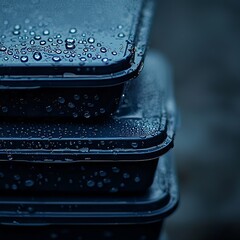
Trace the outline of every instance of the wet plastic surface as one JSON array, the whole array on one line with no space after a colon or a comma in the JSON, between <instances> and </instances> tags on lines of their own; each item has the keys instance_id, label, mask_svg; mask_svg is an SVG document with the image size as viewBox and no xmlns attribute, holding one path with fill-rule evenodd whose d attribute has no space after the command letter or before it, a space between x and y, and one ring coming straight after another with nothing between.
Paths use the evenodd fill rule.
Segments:
<instances>
[{"instance_id":1,"label":"wet plastic surface","mask_svg":"<svg viewBox=\"0 0 240 240\"><path fill-rule=\"evenodd\" d=\"M15 117L56 117L89 118L108 115L115 112L130 81L138 75L142 68L152 14L153 1L121 0L117 4L107 1L76 1L72 0L66 1L55 1L40 0L36 2L26 1L16 4L14 0L3 1L0 17L1 22L0 29L1 38L0 47L0 116ZM58 9L58 14L51 15ZM28 18L24 15L27 10ZM118 12L116 16L116 7Z\"/></svg>"},{"instance_id":2,"label":"wet plastic surface","mask_svg":"<svg viewBox=\"0 0 240 240\"><path fill-rule=\"evenodd\" d=\"M134 196L130 195L122 197L115 196L89 197L79 196L79 197L68 195L61 198L58 196L47 196L43 197L35 195L27 196L3 196L0 201L0 223L1 221L0 231L5 240L9 239L14 236L30 238L35 231L37 240L44 237L48 239L64 239L68 234L68 239L122 239L123 236L131 236L131 239L157 239L161 229L162 222L168 215L174 211L178 203L178 189L172 160L169 155L164 157L162 162L159 162L157 174L153 184L149 190L144 194Z\"/></svg>"},{"instance_id":3,"label":"wet plastic surface","mask_svg":"<svg viewBox=\"0 0 240 240\"><path fill-rule=\"evenodd\" d=\"M122 98L122 96L125 92L127 88L127 84L123 83L118 85L99 88L76 88L72 87L68 88L55 88L13 89L0 89L0 116L8 118L18 117L29 118L54 118L54 120L69 117L73 119L80 119L78 118L89 119L95 117L102 117L110 114L116 111Z\"/></svg>"},{"instance_id":4,"label":"wet plastic surface","mask_svg":"<svg viewBox=\"0 0 240 240\"><path fill-rule=\"evenodd\" d=\"M146 66L140 78L132 84L128 94L117 115L102 122L83 123L69 122L56 123L52 122L18 122L0 121L0 167L0 191L29 191L82 192L106 192L111 193L144 191L151 185L159 157L173 147L173 143L175 128L176 112L171 90L171 79L170 70L163 57L151 53L146 60Z\"/></svg>"},{"instance_id":5,"label":"wet plastic surface","mask_svg":"<svg viewBox=\"0 0 240 240\"><path fill-rule=\"evenodd\" d=\"M166 240L158 237L162 227L162 222L147 224L111 226L73 226L65 226L31 227L5 227L0 228L1 238L3 240L11 240L14 238L28 240L32 240L34 235L34 239L39 240L77 240L91 240L95 239L100 240L121 240L124 238L128 240Z\"/></svg>"}]
</instances>

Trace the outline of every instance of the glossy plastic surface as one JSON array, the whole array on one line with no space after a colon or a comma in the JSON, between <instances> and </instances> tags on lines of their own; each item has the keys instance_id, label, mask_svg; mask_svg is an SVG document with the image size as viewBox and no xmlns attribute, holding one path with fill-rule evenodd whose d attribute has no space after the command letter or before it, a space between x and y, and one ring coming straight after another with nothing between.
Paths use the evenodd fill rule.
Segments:
<instances>
[{"instance_id":1,"label":"glossy plastic surface","mask_svg":"<svg viewBox=\"0 0 240 240\"><path fill-rule=\"evenodd\" d=\"M1 240L8 240L17 239L32 240L34 235L34 240L73 240L95 240L93 239L102 240L122 240L124 236L124 238L128 240L164 240L159 238L160 230L161 232L162 222L147 224L123 225L115 225L95 226L63 225L26 227L20 226L8 226L0 227Z\"/></svg>"},{"instance_id":2,"label":"glossy plastic surface","mask_svg":"<svg viewBox=\"0 0 240 240\"><path fill-rule=\"evenodd\" d=\"M91 80L88 79L88 75L100 75L117 73L130 68L135 64L135 70L139 65L144 54L152 11L153 0L142 1L144 0L121 0L116 3L110 1L78 0L61 1L55 0L49 1L45 0L33 1L27 0L20 3L13 0L3 1L1 9L1 19L2 24L0 27L1 34L5 37L1 37L1 47L0 74L4 76L1 80L2 84L8 83L14 87L20 86L23 81L27 87L31 83L35 86L44 86L43 81L47 82L47 87L51 81L51 86L55 85L69 86L69 82L74 81L79 86L85 85L83 79L87 79L87 85L90 86L104 85L104 76L91 76ZM112 76L111 84L118 84L113 74ZM40 78L45 75L54 75L45 79ZM12 79L9 75L18 77ZM56 77L63 76L61 80ZM26 77L21 77L21 75L26 75ZM32 78L31 75L38 76ZM128 74L125 71L123 75ZM92 81L94 77L96 81Z\"/></svg>"},{"instance_id":3,"label":"glossy plastic surface","mask_svg":"<svg viewBox=\"0 0 240 240\"><path fill-rule=\"evenodd\" d=\"M10 225L27 225L32 226L36 225L61 224L79 224L84 225L93 224L97 225L101 224L144 224L162 221L167 216L176 208L178 201L178 191L172 161L168 156L168 159L164 157L163 161L159 162L157 173L153 185L146 193L137 195L113 196L77 196L69 194L61 197L57 195L51 196L45 196L33 194L27 195L2 195L0 201L0 220L1 224Z\"/></svg>"},{"instance_id":4,"label":"glossy plastic surface","mask_svg":"<svg viewBox=\"0 0 240 240\"><path fill-rule=\"evenodd\" d=\"M58 123L45 119L45 121L14 121L3 119L0 123L0 159L14 161L64 162L79 161L89 162L97 160L118 160L122 161L133 160L145 160L157 158L172 147L175 130L176 112L174 100L171 87L171 72L169 67L164 58L156 54L151 53L147 58L145 68L139 79L132 84L127 95L116 116L99 121L84 122L70 121L59 121Z\"/></svg>"},{"instance_id":5,"label":"glossy plastic surface","mask_svg":"<svg viewBox=\"0 0 240 240\"><path fill-rule=\"evenodd\" d=\"M120 193L145 191L152 183L159 157L170 149L173 145L175 126L175 108L170 86L171 82L170 72L164 58L151 53L146 60L146 65L142 75L130 88L125 101L119 111L118 115L101 122L82 123L74 122L62 122L58 123L46 121L45 123L33 121L26 122L0 121L0 190L10 192L30 191L35 192L75 192L79 194L84 192L93 193Z\"/></svg>"},{"instance_id":6,"label":"glossy plastic surface","mask_svg":"<svg viewBox=\"0 0 240 240\"><path fill-rule=\"evenodd\" d=\"M49 1L45 0L33 1L28 0L19 2L14 0L1 2L0 17L0 73L0 117L16 117L31 118L54 117L61 118L65 117L85 119L110 115L115 112L130 81L138 75L142 68L153 9L153 0L121 0L116 3L106 0L102 1L68 0L70 1L55 0Z\"/></svg>"}]
</instances>

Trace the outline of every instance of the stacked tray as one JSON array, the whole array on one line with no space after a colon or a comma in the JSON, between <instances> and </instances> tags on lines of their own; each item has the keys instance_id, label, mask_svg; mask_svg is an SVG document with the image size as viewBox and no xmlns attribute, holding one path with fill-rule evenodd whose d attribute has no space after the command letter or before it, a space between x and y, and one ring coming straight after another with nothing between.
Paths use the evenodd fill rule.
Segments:
<instances>
[{"instance_id":1,"label":"stacked tray","mask_svg":"<svg viewBox=\"0 0 240 240\"><path fill-rule=\"evenodd\" d=\"M140 237L150 234L147 239L156 239L157 234L160 230L163 218L175 208L177 201L176 184L170 184L173 174L168 175L171 170L170 161L164 154L172 148L175 130L175 119L176 112L171 89L171 79L170 70L163 57L153 53L149 53L142 73L129 89L123 102L115 115L102 121L93 121L81 122L72 120L56 122L27 119L19 122L7 120L0 121L0 189L2 197L0 204L1 210L0 214L1 222L4 226L1 230L6 237L11 236L13 224L19 232L20 236L26 234L25 228L19 227L23 225L37 225L30 228L26 227L28 233L39 230L43 231L41 237L57 233L58 239L64 239L64 235L71 233L73 237L81 235L85 239L91 239L87 229L94 229L94 233L103 239L107 239L105 235L114 236L120 231L136 233L139 228L138 224L145 224L144 229L133 235ZM121 224L109 228L101 225L110 223ZM59 230L59 224L65 226ZM79 223L81 227L72 226ZM89 223L95 225L86 227ZM155 229L152 233L149 229Z\"/></svg>"},{"instance_id":2,"label":"stacked tray","mask_svg":"<svg viewBox=\"0 0 240 240\"><path fill-rule=\"evenodd\" d=\"M163 56L150 52L144 61L154 0L118 0L119 7L112 1L61 1L53 0L25 1L19 5L13 0L5 1L0 12L0 32L2 36L0 40L0 222L0 235L3 240L16 238L33 239L63 239L77 240L92 239L122 239L124 234L128 240L158 239L163 221L176 207L178 202L178 191L171 156L168 152L173 146L176 123L176 109L171 86L171 71ZM100 17L99 10L106 14ZM26 20L25 12L29 12ZM51 15L56 11L56 16Z\"/></svg>"},{"instance_id":3,"label":"stacked tray","mask_svg":"<svg viewBox=\"0 0 240 240\"><path fill-rule=\"evenodd\" d=\"M144 239L153 240L158 238L164 218L174 211L178 203L178 192L173 165L172 156L169 154L162 158L159 162L154 181L150 188L143 194L123 196L79 196L68 194L63 197L55 196L45 196L39 195L30 196L6 195L0 199L0 224L1 222L0 231L5 240L13 239L16 237L28 240L32 239L33 234L35 240L46 239L52 239L63 240L67 238L72 240L109 239L121 240L124 235L128 239L139 240ZM35 235L36 231L39 234Z\"/></svg>"},{"instance_id":4,"label":"stacked tray","mask_svg":"<svg viewBox=\"0 0 240 240\"><path fill-rule=\"evenodd\" d=\"M62 118L87 119L108 116L116 111L132 79L137 77L143 66L144 59L150 25L152 16L153 0L120 0L116 3L109 1L97 1L93 0L83 1L67 0L69 1L47 0L34 1L26 0L19 4L14 0L4 2L0 17L0 32L3 36L0 41L0 117L48 118ZM58 13L53 15L58 7ZM99 14L100 9L104 16ZM11 25L12 21L17 25ZM118 11L117 16L114 11Z\"/></svg>"},{"instance_id":5,"label":"stacked tray","mask_svg":"<svg viewBox=\"0 0 240 240\"><path fill-rule=\"evenodd\" d=\"M68 192L110 193L133 192L145 191L152 183L159 158L172 147L175 129L175 110L174 103L170 89L170 73L164 60L156 54L150 53L146 61L145 68L140 77L132 83L124 102L115 116L98 122L90 122L66 121L58 123L50 121L46 122L27 120L21 122L9 121L0 121L0 161L1 165L0 174L0 191L5 191L57 192L61 193Z\"/></svg>"}]
</instances>

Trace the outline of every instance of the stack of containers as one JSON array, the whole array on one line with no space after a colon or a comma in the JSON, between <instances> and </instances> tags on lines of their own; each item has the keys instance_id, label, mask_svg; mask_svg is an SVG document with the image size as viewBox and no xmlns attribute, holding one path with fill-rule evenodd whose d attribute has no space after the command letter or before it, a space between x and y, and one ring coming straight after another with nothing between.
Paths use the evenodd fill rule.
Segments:
<instances>
[{"instance_id":1,"label":"stack of containers","mask_svg":"<svg viewBox=\"0 0 240 240\"><path fill-rule=\"evenodd\" d=\"M112 29L108 37L103 35L104 31L83 32L78 40L79 28L70 28L68 35L63 42L64 31L59 29L48 16L57 4L45 9L46 0L39 0L38 11L46 13L38 24L44 36L37 35L37 30L26 18L24 28L17 24L10 33L7 20L3 21L5 25L2 30L5 34L0 43L0 119L0 232L4 240L20 237L28 239L37 233L36 239L94 239L121 239L125 235L127 239L158 239L164 218L176 208L178 201L178 191L171 156L168 152L173 146L176 112L171 83L171 70L162 56L150 52L145 60L145 66L142 72L148 33L152 15L153 1L132 1L130 5L139 13L132 19L131 28L124 29L124 24ZM10 1L2 12L2 16L8 16L12 10L15 17L21 19L23 9L33 8L26 4L16 5L14 12ZM87 2L70 0L69 3L62 2L62 8L72 6L71 11L80 11ZM122 10L125 15L129 6L125 0L120 1L128 8ZM48 27L54 25L53 37ZM38 13L32 11L30 20ZM64 17L56 19L58 24ZM96 4L89 3L94 9ZM68 25L63 23L61 29ZM85 30L88 23L84 22Z\"/></svg>"}]
</instances>

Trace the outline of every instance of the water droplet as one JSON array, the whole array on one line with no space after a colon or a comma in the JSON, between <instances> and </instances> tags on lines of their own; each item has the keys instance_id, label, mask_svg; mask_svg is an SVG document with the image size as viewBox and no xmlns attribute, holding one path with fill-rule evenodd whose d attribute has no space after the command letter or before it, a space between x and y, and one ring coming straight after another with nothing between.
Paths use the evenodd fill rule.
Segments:
<instances>
[{"instance_id":1,"label":"water droplet","mask_svg":"<svg viewBox=\"0 0 240 240\"><path fill-rule=\"evenodd\" d=\"M90 113L88 111L84 113L84 117L88 119L89 118L91 117Z\"/></svg>"},{"instance_id":2,"label":"water droplet","mask_svg":"<svg viewBox=\"0 0 240 240\"><path fill-rule=\"evenodd\" d=\"M33 41L32 39L30 42L31 45L34 45L35 43L34 39Z\"/></svg>"},{"instance_id":3,"label":"water droplet","mask_svg":"<svg viewBox=\"0 0 240 240\"><path fill-rule=\"evenodd\" d=\"M25 55L26 54L28 53L24 50L21 50L21 53Z\"/></svg>"},{"instance_id":4,"label":"water droplet","mask_svg":"<svg viewBox=\"0 0 240 240\"><path fill-rule=\"evenodd\" d=\"M118 52L114 51L113 50L112 55L116 56L114 55L117 55L117 53Z\"/></svg>"},{"instance_id":5,"label":"water droplet","mask_svg":"<svg viewBox=\"0 0 240 240\"><path fill-rule=\"evenodd\" d=\"M55 56L51 59L55 62L60 62L61 60L62 59L58 56Z\"/></svg>"},{"instance_id":6,"label":"water droplet","mask_svg":"<svg viewBox=\"0 0 240 240\"><path fill-rule=\"evenodd\" d=\"M52 107L51 106L47 106L46 109L47 112L51 112L52 111Z\"/></svg>"},{"instance_id":7,"label":"water droplet","mask_svg":"<svg viewBox=\"0 0 240 240\"><path fill-rule=\"evenodd\" d=\"M13 51L9 50L7 52L8 55L13 55Z\"/></svg>"},{"instance_id":8,"label":"water droplet","mask_svg":"<svg viewBox=\"0 0 240 240\"><path fill-rule=\"evenodd\" d=\"M33 36L35 35L35 32L34 31L30 31L30 35Z\"/></svg>"},{"instance_id":9,"label":"water droplet","mask_svg":"<svg viewBox=\"0 0 240 240\"><path fill-rule=\"evenodd\" d=\"M85 57L81 57L80 59L83 63L84 62L87 60Z\"/></svg>"},{"instance_id":10,"label":"water droplet","mask_svg":"<svg viewBox=\"0 0 240 240\"><path fill-rule=\"evenodd\" d=\"M18 188L19 187L15 184L12 184L11 188L13 189L11 190L17 190Z\"/></svg>"},{"instance_id":11,"label":"water droplet","mask_svg":"<svg viewBox=\"0 0 240 240\"><path fill-rule=\"evenodd\" d=\"M122 25L118 25L117 27L118 29L122 29L124 27Z\"/></svg>"},{"instance_id":12,"label":"water droplet","mask_svg":"<svg viewBox=\"0 0 240 240\"><path fill-rule=\"evenodd\" d=\"M134 181L137 183L141 181L141 179L138 175L137 177L135 177Z\"/></svg>"},{"instance_id":13,"label":"water droplet","mask_svg":"<svg viewBox=\"0 0 240 240\"><path fill-rule=\"evenodd\" d=\"M107 178L105 178L104 177L103 182L107 184L107 183L111 183L111 179Z\"/></svg>"},{"instance_id":14,"label":"water droplet","mask_svg":"<svg viewBox=\"0 0 240 240\"><path fill-rule=\"evenodd\" d=\"M63 42L63 40L61 39L57 39L57 43L60 44L64 43Z\"/></svg>"},{"instance_id":15,"label":"water droplet","mask_svg":"<svg viewBox=\"0 0 240 240\"><path fill-rule=\"evenodd\" d=\"M127 179L131 177L130 176L128 173L124 173L123 176L123 178Z\"/></svg>"},{"instance_id":16,"label":"water droplet","mask_svg":"<svg viewBox=\"0 0 240 240\"><path fill-rule=\"evenodd\" d=\"M20 31L16 30L14 30L13 33L13 35L20 35Z\"/></svg>"},{"instance_id":17,"label":"water droplet","mask_svg":"<svg viewBox=\"0 0 240 240\"><path fill-rule=\"evenodd\" d=\"M61 38L62 37L61 34L57 34L56 37L57 38Z\"/></svg>"},{"instance_id":18,"label":"water droplet","mask_svg":"<svg viewBox=\"0 0 240 240\"><path fill-rule=\"evenodd\" d=\"M42 56L40 52L36 52L33 54L33 58L37 61L40 61L42 58Z\"/></svg>"},{"instance_id":19,"label":"water droplet","mask_svg":"<svg viewBox=\"0 0 240 240\"><path fill-rule=\"evenodd\" d=\"M101 43L97 43L97 47L101 47Z\"/></svg>"},{"instance_id":20,"label":"water droplet","mask_svg":"<svg viewBox=\"0 0 240 240\"><path fill-rule=\"evenodd\" d=\"M27 56L23 56L20 58L21 62L28 62L28 57Z\"/></svg>"},{"instance_id":21,"label":"water droplet","mask_svg":"<svg viewBox=\"0 0 240 240\"><path fill-rule=\"evenodd\" d=\"M114 193L118 192L118 188L114 187L113 186L110 190L111 193Z\"/></svg>"},{"instance_id":22,"label":"water droplet","mask_svg":"<svg viewBox=\"0 0 240 240\"><path fill-rule=\"evenodd\" d=\"M39 35L37 35L35 36L34 37L35 40L40 40L41 38L41 36Z\"/></svg>"},{"instance_id":23,"label":"water droplet","mask_svg":"<svg viewBox=\"0 0 240 240\"><path fill-rule=\"evenodd\" d=\"M74 118L78 118L78 113L74 112L73 115Z\"/></svg>"},{"instance_id":24,"label":"water droplet","mask_svg":"<svg viewBox=\"0 0 240 240\"><path fill-rule=\"evenodd\" d=\"M6 113L7 111L8 113L8 108L5 106L2 107L2 112Z\"/></svg>"},{"instance_id":25,"label":"water droplet","mask_svg":"<svg viewBox=\"0 0 240 240\"><path fill-rule=\"evenodd\" d=\"M34 208L29 206L27 209L29 213L33 213L34 212Z\"/></svg>"},{"instance_id":26,"label":"water droplet","mask_svg":"<svg viewBox=\"0 0 240 240\"><path fill-rule=\"evenodd\" d=\"M100 50L102 53L106 53L107 51L108 50L104 47L101 47Z\"/></svg>"},{"instance_id":27,"label":"water droplet","mask_svg":"<svg viewBox=\"0 0 240 240\"><path fill-rule=\"evenodd\" d=\"M68 107L72 109L75 108L75 104L71 102L69 102L68 105Z\"/></svg>"},{"instance_id":28,"label":"water droplet","mask_svg":"<svg viewBox=\"0 0 240 240\"><path fill-rule=\"evenodd\" d=\"M90 187L94 187L95 186L95 182L93 180L89 180L87 183L87 186Z\"/></svg>"},{"instance_id":29,"label":"water droplet","mask_svg":"<svg viewBox=\"0 0 240 240\"><path fill-rule=\"evenodd\" d=\"M63 52L59 49L58 48L55 52L58 54L61 54Z\"/></svg>"},{"instance_id":30,"label":"water droplet","mask_svg":"<svg viewBox=\"0 0 240 240\"><path fill-rule=\"evenodd\" d=\"M20 176L18 175L14 175L13 179L14 177L14 180L19 181L20 180Z\"/></svg>"},{"instance_id":31,"label":"water droplet","mask_svg":"<svg viewBox=\"0 0 240 240\"><path fill-rule=\"evenodd\" d=\"M65 99L63 97L59 97L58 100L59 103L64 104L65 103Z\"/></svg>"},{"instance_id":32,"label":"water droplet","mask_svg":"<svg viewBox=\"0 0 240 240\"><path fill-rule=\"evenodd\" d=\"M99 95L95 95L94 98L97 102L99 99Z\"/></svg>"},{"instance_id":33,"label":"water droplet","mask_svg":"<svg viewBox=\"0 0 240 240\"><path fill-rule=\"evenodd\" d=\"M49 43L50 42L53 42L53 38L48 38Z\"/></svg>"},{"instance_id":34,"label":"water droplet","mask_svg":"<svg viewBox=\"0 0 240 240\"><path fill-rule=\"evenodd\" d=\"M14 26L15 31L16 30L20 30L21 29L21 25L18 24Z\"/></svg>"},{"instance_id":35,"label":"water droplet","mask_svg":"<svg viewBox=\"0 0 240 240\"><path fill-rule=\"evenodd\" d=\"M27 20L26 18L24 22L27 24L31 23L30 22L30 19L27 18Z\"/></svg>"},{"instance_id":36,"label":"water droplet","mask_svg":"<svg viewBox=\"0 0 240 240\"><path fill-rule=\"evenodd\" d=\"M75 42L76 41L72 38L68 38L65 40L66 44L74 44Z\"/></svg>"},{"instance_id":37,"label":"water droplet","mask_svg":"<svg viewBox=\"0 0 240 240\"><path fill-rule=\"evenodd\" d=\"M85 53L88 52L88 48L85 47L83 50Z\"/></svg>"},{"instance_id":38,"label":"water droplet","mask_svg":"<svg viewBox=\"0 0 240 240\"><path fill-rule=\"evenodd\" d=\"M89 148L85 147L84 147L80 149L81 152L85 152L85 153L89 152Z\"/></svg>"},{"instance_id":39,"label":"water droplet","mask_svg":"<svg viewBox=\"0 0 240 240\"><path fill-rule=\"evenodd\" d=\"M138 147L138 143L136 142L132 142L131 145L133 148L137 148Z\"/></svg>"},{"instance_id":40,"label":"water droplet","mask_svg":"<svg viewBox=\"0 0 240 240\"><path fill-rule=\"evenodd\" d=\"M0 49L0 51L6 51L8 49L4 46L1 46Z\"/></svg>"},{"instance_id":41,"label":"water droplet","mask_svg":"<svg viewBox=\"0 0 240 240\"><path fill-rule=\"evenodd\" d=\"M88 40L89 43L92 44L96 41L95 40L93 37L89 37Z\"/></svg>"},{"instance_id":42,"label":"water droplet","mask_svg":"<svg viewBox=\"0 0 240 240\"><path fill-rule=\"evenodd\" d=\"M98 182L97 185L100 189L101 188L103 187L103 183L102 182Z\"/></svg>"},{"instance_id":43,"label":"water droplet","mask_svg":"<svg viewBox=\"0 0 240 240\"><path fill-rule=\"evenodd\" d=\"M103 177L107 176L107 173L104 171L100 171L99 174L102 178Z\"/></svg>"},{"instance_id":44,"label":"water droplet","mask_svg":"<svg viewBox=\"0 0 240 240\"><path fill-rule=\"evenodd\" d=\"M40 45L45 45L46 43L46 41L45 40L41 40L40 43Z\"/></svg>"},{"instance_id":45,"label":"water droplet","mask_svg":"<svg viewBox=\"0 0 240 240\"><path fill-rule=\"evenodd\" d=\"M75 45L73 44L66 44L66 49L70 49L70 50L75 48Z\"/></svg>"},{"instance_id":46,"label":"water droplet","mask_svg":"<svg viewBox=\"0 0 240 240\"><path fill-rule=\"evenodd\" d=\"M125 34L124 33L120 33L119 32L118 37L123 38L125 37Z\"/></svg>"},{"instance_id":47,"label":"water droplet","mask_svg":"<svg viewBox=\"0 0 240 240\"><path fill-rule=\"evenodd\" d=\"M69 31L69 33L73 34L77 33L77 29L75 28L71 28Z\"/></svg>"},{"instance_id":48,"label":"water droplet","mask_svg":"<svg viewBox=\"0 0 240 240\"><path fill-rule=\"evenodd\" d=\"M117 167L112 167L112 171L115 173L119 173L120 171L121 170Z\"/></svg>"},{"instance_id":49,"label":"water droplet","mask_svg":"<svg viewBox=\"0 0 240 240\"><path fill-rule=\"evenodd\" d=\"M100 110L99 110L101 114L104 114L105 113L105 109L104 108L100 108Z\"/></svg>"},{"instance_id":50,"label":"water droplet","mask_svg":"<svg viewBox=\"0 0 240 240\"><path fill-rule=\"evenodd\" d=\"M50 31L48 30L44 30L43 33L43 35L49 35L50 33Z\"/></svg>"},{"instance_id":51,"label":"water droplet","mask_svg":"<svg viewBox=\"0 0 240 240\"><path fill-rule=\"evenodd\" d=\"M108 58L104 58L101 60L105 63L108 63Z\"/></svg>"},{"instance_id":52,"label":"water droplet","mask_svg":"<svg viewBox=\"0 0 240 240\"><path fill-rule=\"evenodd\" d=\"M76 101L80 100L80 97L77 93L76 95L75 93L74 98Z\"/></svg>"},{"instance_id":53,"label":"water droplet","mask_svg":"<svg viewBox=\"0 0 240 240\"><path fill-rule=\"evenodd\" d=\"M28 187L32 187L34 185L34 181L29 179L30 180L26 180L25 182L25 186Z\"/></svg>"}]
</instances>

